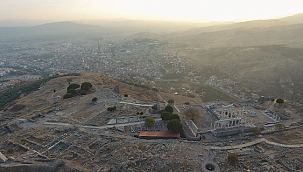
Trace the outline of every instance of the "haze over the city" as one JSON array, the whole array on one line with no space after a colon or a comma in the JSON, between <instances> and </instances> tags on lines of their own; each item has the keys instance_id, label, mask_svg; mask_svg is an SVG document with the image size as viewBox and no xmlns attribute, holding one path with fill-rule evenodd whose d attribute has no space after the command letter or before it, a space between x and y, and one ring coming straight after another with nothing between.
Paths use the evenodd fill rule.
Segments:
<instances>
[{"instance_id":1,"label":"haze over the city","mask_svg":"<svg viewBox=\"0 0 303 172\"><path fill-rule=\"evenodd\" d=\"M151 1L143 0L89 0L84 1L80 0L2 0L0 3L0 12L1 10L0 20L45 20L52 21L75 20L85 20L108 19L122 18L133 19L156 20L192 21L241 21L259 19L277 18L303 12L303 0L248 0L214 0L210 1L206 0L176 0L155 0Z\"/></svg>"},{"instance_id":2,"label":"haze over the city","mask_svg":"<svg viewBox=\"0 0 303 172\"><path fill-rule=\"evenodd\" d=\"M42 171L46 172L63 171L86 172L135 171L201 171L205 172L234 171L248 171L252 172L271 171L303 171L303 0L125 0L0 0L0 172Z\"/></svg>"}]
</instances>

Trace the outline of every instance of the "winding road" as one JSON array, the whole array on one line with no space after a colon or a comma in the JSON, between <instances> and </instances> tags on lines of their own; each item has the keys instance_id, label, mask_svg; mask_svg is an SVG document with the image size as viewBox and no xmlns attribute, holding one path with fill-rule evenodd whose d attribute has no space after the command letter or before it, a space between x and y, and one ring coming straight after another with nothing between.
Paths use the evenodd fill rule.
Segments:
<instances>
[{"instance_id":1,"label":"winding road","mask_svg":"<svg viewBox=\"0 0 303 172\"><path fill-rule=\"evenodd\" d=\"M215 146L205 146L206 149L215 150L226 150L239 149L252 146L260 143L264 142L270 145L282 147L287 148L302 148L303 146L303 144L290 145L282 144L274 142L268 141L267 139L263 138L259 139L258 139L254 141L243 144L232 146L225 146L221 147Z\"/></svg>"}]
</instances>

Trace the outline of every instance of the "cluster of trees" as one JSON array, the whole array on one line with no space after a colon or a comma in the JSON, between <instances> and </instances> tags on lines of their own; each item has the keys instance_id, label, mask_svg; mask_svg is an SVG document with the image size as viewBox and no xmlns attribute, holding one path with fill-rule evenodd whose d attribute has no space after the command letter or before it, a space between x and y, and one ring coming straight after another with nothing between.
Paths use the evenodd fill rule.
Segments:
<instances>
[{"instance_id":1,"label":"cluster of trees","mask_svg":"<svg viewBox=\"0 0 303 172\"><path fill-rule=\"evenodd\" d=\"M29 94L34 91L37 91L43 83L47 82L52 79L59 77L70 76L78 76L81 74L75 73L69 73L71 74L62 75L58 75L50 77L47 77L43 79L37 80L36 81L25 84L20 85L11 87L5 90L0 92L0 110L2 110L6 109L6 107L10 106L13 101L14 101L21 97L19 96L22 94L25 96Z\"/></svg>"},{"instance_id":2,"label":"cluster of trees","mask_svg":"<svg viewBox=\"0 0 303 172\"><path fill-rule=\"evenodd\" d=\"M173 107L169 105L167 105L164 110L164 111L161 115L162 120L166 120L165 121L169 120L169 122L167 124L167 128L171 131L175 133L180 133L182 129L183 126L181 122L180 123L180 118L178 114L172 114L173 112Z\"/></svg>"},{"instance_id":3,"label":"cluster of trees","mask_svg":"<svg viewBox=\"0 0 303 172\"><path fill-rule=\"evenodd\" d=\"M112 112L116 110L116 106L112 106L114 107L109 107L108 106L107 111L111 111Z\"/></svg>"},{"instance_id":4,"label":"cluster of trees","mask_svg":"<svg viewBox=\"0 0 303 172\"><path fill-rule=\"evenodd\" d=\"M161 115L162 120L171 120L176 119L180 120L180 118L178 114L172 114L169 112L164 111Z\"/></svg>"},{"instance_id":5,"label":"cluster of trees","mask_svg":"<svg viewBox=\"0 0 303 172\"><path fill-rule=\"evenodd\" d=\"M89 91L91 87L92 89L92 84L88 82L85 82L81 84L81 89L79 84L70 84L67 88L67 92L63 97L64 99L69 98L76 96L80 93L82 95L86 95L88 90ZM79 87L80 89L80 90L78 89Z\"/></svg>"}]
</instances>

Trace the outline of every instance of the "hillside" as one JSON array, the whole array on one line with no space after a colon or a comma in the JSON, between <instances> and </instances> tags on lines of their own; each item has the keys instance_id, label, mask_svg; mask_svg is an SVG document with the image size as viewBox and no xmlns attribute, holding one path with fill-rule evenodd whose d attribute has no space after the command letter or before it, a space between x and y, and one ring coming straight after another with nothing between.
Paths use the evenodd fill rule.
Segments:
<instances>
[{"instance_id":1,"label":"hillside","mask_svg":"<svg viewBox=\"0 0 303 172\"><path fill-rule=\"evenodd\" d=\"M203 76L207 78L203 81L208 83L208 77L213 76L218 77L218 81L214 84L242 97L251 98L252 94L267 96L283 97L294 100L302 98L301 92L303 91L302 78L303 80L302 69L303 39L303 26L302 13L296 15L278 19L250 21L216 26L195 28L182 32L177 32L159 35L153 34L145 34L150 37L169 42L174 42L183 45L183 48L178 49L177 55L183 57L195 67L198 76Z\"/></svg>"},{"instance_id":2,"label":"hillside","mask_svg":"<svg viewBox=\"0 0 303 172\"><path fill-rule=\"evenodd\" d=\"M150 104L155 104L164 101L156 94L162 95L165 99L167 101L172 98L176 100L176 104L182 104L186 102L201 103L201 99L197 98L191 98L184 96L170 94L158 92L158 93L154 91L120 82L111 78L92 72L85 72L78 76L69 76L59 77L51 80L42 85L40 89L26 96L16 100L13 104L24 106L21 112L10 109L14 106L9 107L2 117L2 124L13 118L23 116L31 117L36 115L38 113L47 113L58 107L72 107L73 110L69 110L66 112L76 116L86 114L103 110L110 106L117 104L116 100L112 103L106 100L111 98L110 94L118 84L120 92L118 95L122 98L120 101L140 102ZM67 99L62 98L66 94L69 83L75 83L80 84L84 82L88 82L92 83L91 93L86 95L81 95ZM91 108L87 108L94 97L97 97L100 104L100 106L92 106ZM88 121L83 119L76 123L83 123L80 121ZM129 97L123 97L126 93ZM75 105L79 105L76 108Z\"/></svg>"},{"instance_id":3,"label":"hillside","mask_svg":"<svg viewBox=\"0 0 303 172\"><path fill-rule=\"evenodd\" d=\"M39 90L32 93L15 101L15 105L0 113L1 118L0 135L3 139L0 142L0 152L10 159L7 163L0 164L1 171L10 171L22 168L31 171L55 171L61 169L75 171L95 171L99 170L110 171L118 171L122 169L132 169L145 171L151 168L151 163L154 171L167 171L171 169L179 171L185 168L191 171L201 168L193 166L189 167L185 164L194 164L198 162L197 160L187 161L186 155L198 157L198 152L187 153L187 144L180 144L178 140L151 140L139 139L133 136L132 127L137 126L144 126L144 117L148 115L157 118L157 127L166 128L165 123L159 121L160 113L150 113L150 106L146 107L141 105L152 105L163 102L156 92L143 88L125 84L99 74L90 72L80 73L80 76L66 76L58 77L47 82L41 86ZM84 82L89 82L93 85L87 95L79 95L72 98L64 99L61 97L66 93L69 82L80 84ZM135 121L131 125L122 123L123 132L115 125L108 125L106 124L113 119L120 120L131 119ZM174 96L179 102L195 100L182 96ZM112 91L117 84L119 87L120 95ZM113 107L117 107L116 111L108 111L106 107ZM171 98L169 94L159 93L166 99ZM97 102L92 102L93 97L97 97ZM177 152L174 149L183 150ZM178 165L173 164L177 161ZM124 96L126 93L128 97Z\"/></svg>"}]
</instances>

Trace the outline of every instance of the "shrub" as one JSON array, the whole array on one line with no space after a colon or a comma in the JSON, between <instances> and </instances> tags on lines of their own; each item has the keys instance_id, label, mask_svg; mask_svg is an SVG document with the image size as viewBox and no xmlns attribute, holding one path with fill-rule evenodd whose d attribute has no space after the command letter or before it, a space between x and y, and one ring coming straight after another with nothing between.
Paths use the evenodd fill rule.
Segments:
<instances>
[{"instance_id":1,"label":"shrub","mask_svg":"<svg viewBox=\"0 0 303 172\"><path fill-rule=\"evenodd\" d=\"M13 148L9 148L7 151L8 154L9 152L9 154L13 152Z\"/></svg>"},{"instance_id":2,"label":"shrub","mask_svg":"<svg viewBox=\"0 0 303 172\"><path fill-rule=\"evenodd\" d=\"M67 90L74 89L74 90L80 87L80 85L78 84L70 84L67 88Z\"/></svg>"},{"instance_id":3,"label":"shrub","mask_svg":"<svg viewBox=\"0 0 303 172\"><path fill-rule=\"evenodd\" d=\"M74 89L70 89L66 92L71 94L73 95L76 95L77 93L78 92Z\"/></svg>"},{"instance_id":4,"label":"shrub","mask_svg":"<svg viewBox=\"0 0 303 172\"><path fill-rule=\"evenodd\" d=\"M195 98L195 95L194 94L190 94L190 92L187 96L191 98Z\"/></svg>"},{"instance_id":5,"label":"shrub","mask_svg":"<svg viewBox=\"0 0 303 172\"><path fill-rule=\"evenodd\" d=\"M116 110L116 106L112 106L114 107L108 107L107 110L110 111L115 111Z\"/></svg>"},{"instance_id":6,"label":"shrub","mask_svg":"<svg viewBox=\"0 0 303 172\"><path fill-rule=\"evenodd\" d=\"M168 101L169 104L173 104L174 102L175 101L171 99L169 100Z\"/></svg>"},{"instance_id":7,"label":"shrub","mask_svg":"<svg viewBox=\"0 0 303 172\"><path fill-rule=\"evenodd\" d=\"M238 161L238 156L235 154L229 154L227 160L227 162L233 165L235 165Z\"/></svg>"},{"instance_id":8,"label":"shrub","mask_svg":"<svg viewBox=\"0 0 303 172\"><path fill-rule=\"evenodd\" d=\"M284 99L278 98L276 101L276 103L280 104L284 103Z\"/></svg>"},{"instance_id":9,"label":"shrub","mask_svg":"<svg viewBox=\"0 0 303 172\"><path fill-rule=\"evenodd\" d=\"M94 97L92 100L92 102L96 102L97 101L97 97Z\"/></svg>"},{"instance_id":10,"label":"shrub","mask_svg":"<svg viewBox=\"0 0 303 172\"><path fill-rule=\"evenodd\" d=\"M72 96L72 94L70 93L66 93L63 97L63 99L71 98Z\"/></svg>"},{"instance_id":11,"label":"shrub","mask_svg":"<svg viewBox=\"0 0 303 172\"><path fill-rule=\"evenodd\" d=\"M280 130L285 128L285 125L280 123L276 124L275 123L275 128L279 130Z\"/></svg>"}]
</instances>

